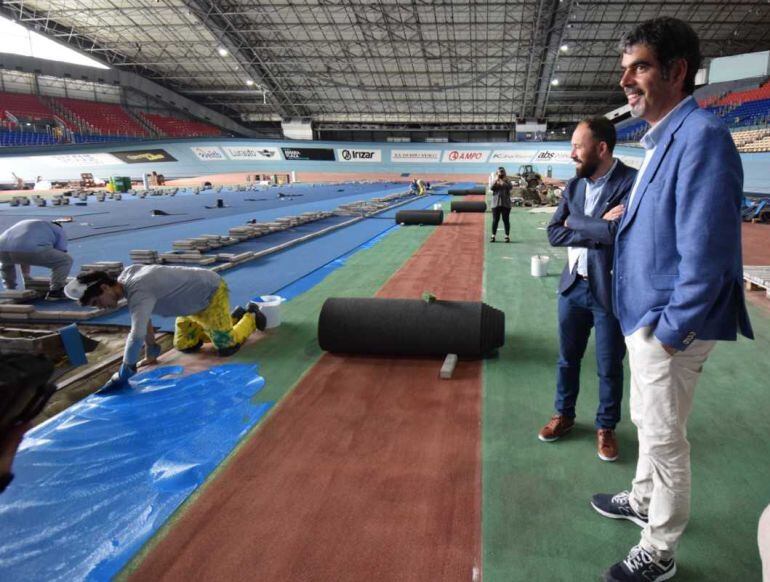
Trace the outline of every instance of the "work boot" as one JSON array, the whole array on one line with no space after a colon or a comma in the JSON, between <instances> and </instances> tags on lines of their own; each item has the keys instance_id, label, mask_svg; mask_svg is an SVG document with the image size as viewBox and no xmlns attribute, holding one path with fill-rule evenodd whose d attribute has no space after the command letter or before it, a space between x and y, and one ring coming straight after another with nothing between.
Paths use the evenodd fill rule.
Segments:
<instances>
[{"instance_id":1,"label":"work boot","mask_svg":"<svg viewBox=\"0 0 770 582\"><path fill-rule=\"evenodd\" d=\"M601 460L609 462L614 462L619 457L618 443L613 429L599 429L597 432L597 445L598 455Z\"/></svg>"},{"instance_id":2,"label":"work boot","mask_svg":"<svg viewBox=\"0 0 770 582\"><path fill-rule=\"evenodd\" d=\"M203 344L203 340L199 340L195 345L185 348L177 348L179 352L186 353L193 353L198 352L201 348Z\"/></svg>"},{"instance_id":3,"label":"work boot","mask_svg":"<svg viewBox=\"0 0 770 582\"><path fill-rule=\"evenodd\" d=\"M232 310L230 315L232 320L233 324L237 323L245 314L247 310L241 306L238 306Z\"/></svg>"},{"instance_id":4,"label":"work boot","mask_svg":"<svg viewBox=\"0 0 770 582\"><path fill-rule=\"evenodd\" d=\"M218 348L218 355L221 357L229 357L233 355L238 352L242 344L235 344L226 348Z\"/></svg>"},{"instance_id":5,"label":"work boot","mask_svg":"<svg viewBox=\"0 0 770 582\"><path fill-rule=\"evenodd\" d=\"M49 290L45 297L45 301L59 301L65 299L65 295L62 287L55 289Z\"/></svg>"},{"instance_id":6,"label":"work boot","mask_svg":"<svg viewBox=\"0 0 770 582\"><path fill-rule=\"evenodd\" d=\"M256 326L259 331L264 331L266 328L266 322L267 324L266 316L261 311L259 306L256 302L250 301L247 306L246 310L254 314L255 318Z\"/></svg>"},{"instance_id":7,"label":"work boot","mask_svg":"<svg viewBox=\"0 0 770 582\"><path fill-rule=\"evenodd\" d=\"M540 431L538 435L539 440L546 442L551 442L560 438L570 431L574 426L575 422L574 418L569 417L556 413L551 419Z\"/></svg>"}]
</instances>

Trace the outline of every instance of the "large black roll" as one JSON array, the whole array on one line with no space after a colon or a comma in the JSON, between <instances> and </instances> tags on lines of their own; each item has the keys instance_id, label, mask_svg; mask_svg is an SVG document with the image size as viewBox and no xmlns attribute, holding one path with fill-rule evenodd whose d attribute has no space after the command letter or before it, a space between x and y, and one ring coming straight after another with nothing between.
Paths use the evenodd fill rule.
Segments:
<instances>
[{"instance_id":1,"label":"large black roll","mask_svg":"<svg viewBox=\"0 0 770 582\"><path fill-rule=\"evenodd\" d=\"M397 224L414 225L414 224L435 225L439 225L443 223L443 210L401 210L396 213L395 220Z\"/></svg>"},{"instance_id":2,"label":"large black roll","mask_svg":"<svg viewBox=\"0 0 770 582\"><path fill-rule=\"evenodd\" d=\"M486 189L482 187L478 187L474 188L456 189L451 189L446 192L450 195L460 196L471 195L486 195Z\"/></svg>"},{"instance_id":3,"label":"large black roll","mask_svg":"<svg viewBox=\"0 0 770 582\"><path fill-rule=\"evenodd\" d=\"M487 208L486 202L482 201L467 201L463 200L461 201L452 201L450 205L451 212L485 212Z\"/></svg>"},{"instance_id":4,"label":"large black roll","mask_svg":"<svg viewBox=\"0 0 770 582\"><path fill-rule=\"evenodd\" d=\"M450 301L434 301L429 303L423 300L366 298L330 298L325 301L319 317L318 334L319 345L323 350L341 353L381 355L427 356L444 356L451 353L466 357L481 357L504 345L505 327L505 317L503 312L480 302Z\"/></svg>"}]
</instances>

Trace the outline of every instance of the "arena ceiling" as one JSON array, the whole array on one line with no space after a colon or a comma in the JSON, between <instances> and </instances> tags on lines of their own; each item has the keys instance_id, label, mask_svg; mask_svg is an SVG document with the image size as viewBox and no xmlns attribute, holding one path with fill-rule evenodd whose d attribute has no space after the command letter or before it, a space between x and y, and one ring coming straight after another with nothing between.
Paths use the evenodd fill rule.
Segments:
<instances>
[{"instance_id":1,"label":"arena ceiling","mask_svg":"<svg viewBox=\"0 0 770 582\"><path fill-rule=\"evenodd\" d=\"M475 0L209 0L7 0L0 4L0 12L29 28L67 44L115 68L135 72L240 121L272 121L291 118L311 118L315 123L472 124L509 124L517 118L547 118L552 121L570 121L591 113L605 113L625 103L617 84L619 75L617 43L622 33L640 21L666 14L688 21L701 36L703 56L710 58L770 49L770 0Z\"/></svg>"}]
</instances>

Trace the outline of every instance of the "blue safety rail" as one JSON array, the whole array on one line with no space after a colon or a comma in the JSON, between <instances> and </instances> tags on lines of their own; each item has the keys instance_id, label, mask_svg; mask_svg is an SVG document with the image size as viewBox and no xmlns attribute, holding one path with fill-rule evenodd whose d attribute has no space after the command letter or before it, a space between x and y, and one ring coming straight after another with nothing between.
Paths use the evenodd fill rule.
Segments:
<instances>
[{"instance_id":1,"label":"blue safety rail","mask_svg":"<svg viewBox=\"0 0 770 582\"><path fill-rule=\"evenodd\" d=\"M272 406L270 402L254 402L265 382L254 365L228 364L183 377L181 367L162 367L132 378L132 387L110 394L93 394L27 434L14 464L15 479L0 499L0 580L71 581L75 580L110 580L204 480Z\"/></svg>"}]
</instances>

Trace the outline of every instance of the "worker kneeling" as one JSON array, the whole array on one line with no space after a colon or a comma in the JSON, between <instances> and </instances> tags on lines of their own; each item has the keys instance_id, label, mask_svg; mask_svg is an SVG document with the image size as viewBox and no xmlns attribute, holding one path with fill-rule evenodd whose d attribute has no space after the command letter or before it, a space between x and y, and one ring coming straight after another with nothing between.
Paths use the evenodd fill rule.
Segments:
<instances>
[{"instance_id":1,"label":"worker kneeling","mask_svg":"<svg viewBox=\"0 0 770 582\"><path fill-rule=\"evenodd\" d=\"M103 308L115 308L121 299L126 298L131 318L131 329L127 339L122 366L105 387L111 389L123 387L136 370L143 343L145 347L145 359L152 363L160 353L160 347L155 343L151 315L177 316L175 327L174 348L189 354L198 351L205 341L210 341L217 349L220 356L226 357L235 354L243 343L256 329L265 330L266 318L255 303L250 303L246 308L238 307L230 314L229 292L225 281L215 272L199 268L146 265L132 265L123 271L117 279L102 271L81 274L66 286L65 291L68 297L78 300L81 305Z\"/></svg>"}]
</instances>

